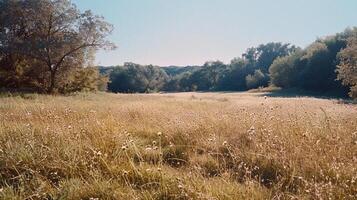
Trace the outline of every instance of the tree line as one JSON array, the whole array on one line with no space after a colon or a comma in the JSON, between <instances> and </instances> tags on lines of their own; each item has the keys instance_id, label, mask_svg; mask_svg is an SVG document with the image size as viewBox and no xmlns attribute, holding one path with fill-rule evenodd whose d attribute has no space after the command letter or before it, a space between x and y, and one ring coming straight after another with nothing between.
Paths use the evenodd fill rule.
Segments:
<instances>
[{"instance_id":1,"label":"tree line","mask_svg":"<svg viewBox=\"0 0 357 200\"><path fill-rule=\"evenodd\" d=\"M235 58L228 64L218 61L213 61L207 62L202 66L197 66L177 67L173 66L167 67L162 67L150 65L145 66L132 63L125 63L124 66L118 66L106 68L101 68L103 73L109 75L110 82L108 86L109 91L116 92L156 92L160 91L175 92L200 91L243 91L256 88L265 87L272 85L283 88L293 88L320 93L326 95L332 94L346 97L349 92L350 96L356 98L357 88L357 62L357 28L348 28L344 32L318 39L310 45L303 49L294 45L275 42L260 45L256 47L249 48L239 57Z\"/></svg>"},{"instance_id":2,"label":"tree line","mask_svg":"<svg viewBox=\"0 0 357 200\"><path fill-rule=\"evenodd\" d=\"M27 91L49 93L64 93L87 90L91 91L105 88L107 83L107 78L100 75L97 69L92 64L95 53L98 49L111 49L115 48L114 44L105 38L112 32L113 27L108 23L102 17L95 15L90 11L81 12L68 0L0 0L0 86L3 90L20 91Z\"/></svg>"},{"instance_id":3,"label":"tree line","mask_svg":"<svg viewBox=\"0 0 357 200\"><path fill-rule=\"evenodd\" d=\"M90 11L81 12L70 0L0 0L0 90L41 92L42 93L69 93L79 91L107 90L112 92L139 93L164 91L171 92L200 91L241 91L273 85L283 88L296 88L308 91L321 92L327 94L337 93L357 98L357 28L350 28L341 33L318 39L310 45L303 49L294 45L277 42L273 42L249 48L240 56L233 59L227 64L220 61L210 61L201 66L192 66L180 67L174 66L164 67L126 63L122 66L108 67L93 67L93 61L96 51L100 49L114 49L115 45L106 38L112 32L113 26L105 21L103 17L94 14Z\"/></svg>"}]
</instances>

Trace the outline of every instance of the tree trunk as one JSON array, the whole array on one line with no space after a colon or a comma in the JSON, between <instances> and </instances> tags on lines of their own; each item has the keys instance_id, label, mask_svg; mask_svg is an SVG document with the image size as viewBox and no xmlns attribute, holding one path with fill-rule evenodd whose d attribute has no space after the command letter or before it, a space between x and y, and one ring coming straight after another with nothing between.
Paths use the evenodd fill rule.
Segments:
<instances>
[{"instance_id":1,"label":"tree trunk","mask_svg":"<svg viewBox=\"0 0 357 200\"><path fill-rule=\"evenodd\" d=\"M55 86L56 71L55 70L51 70L50 79L50 85L48 89L48 93L52 93L51 94L54 92Z\"/></svg>"}]
</instances>

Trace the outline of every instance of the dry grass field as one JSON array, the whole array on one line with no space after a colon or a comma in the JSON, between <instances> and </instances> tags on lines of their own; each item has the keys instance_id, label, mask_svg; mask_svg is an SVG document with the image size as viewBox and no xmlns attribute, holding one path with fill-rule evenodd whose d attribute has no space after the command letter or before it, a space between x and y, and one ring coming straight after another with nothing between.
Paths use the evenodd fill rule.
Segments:
<instances>
[{"instance_id":1,"label":"dry grass field","mask_svg":"<svg viewBox=\"0 0 357 200\"><path fill-rule=\"evenodd\" d=\"M357 105L340 103L339 101L304 97L296 98L265 97L262 93L190 93L172 94L128 95L100 93L69 96L23 95L15 96L1 95L0 100L0 199L80 199L89 200L122 199L298 199L357 199Z\"/></svg>"}]
</instances>

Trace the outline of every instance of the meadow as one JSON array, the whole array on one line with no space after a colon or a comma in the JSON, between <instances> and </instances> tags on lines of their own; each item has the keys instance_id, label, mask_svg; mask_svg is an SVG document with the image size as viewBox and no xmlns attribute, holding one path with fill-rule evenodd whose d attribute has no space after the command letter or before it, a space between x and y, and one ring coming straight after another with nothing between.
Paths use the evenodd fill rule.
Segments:
<instances>
[{"instance_id":1,"label":"meadow","mask_svg":"<svg viewBox=\"0 0 357 200\"><path fill-rule=\"evenodd\" d=\"M270 97L264 93L196 93L136 94L82 93L70 96L59 96L28 94L16 95L2 94L0 98L0 199L82 199L86 200L125 199L297 199L357 199L357 105L336 100L307 97Z\"/></svg>"}]
</instances>

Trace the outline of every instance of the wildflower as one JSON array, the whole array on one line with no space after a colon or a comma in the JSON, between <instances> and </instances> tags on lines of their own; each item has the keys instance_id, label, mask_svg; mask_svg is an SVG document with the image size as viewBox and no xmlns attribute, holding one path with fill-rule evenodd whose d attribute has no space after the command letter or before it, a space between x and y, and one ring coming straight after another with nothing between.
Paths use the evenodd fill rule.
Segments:
<instances>
[{"instance_id":1,"label":"wildflower","mask_svg":"<svg viewBox=\"0 0 357 200\"><path fill-rule=\"evenodd\" d=\"M152 144L155 145L158 143L155 141L153 141Z\"/></svg>"},{"instance_id":2,"label":"wildflower","mask_svg":"<svg viewBox=\"0 0 357 200\"><path fill-rule=\"evenodd\" d=\"M253 125L247 132L253 134L255 131L255 129Z\"/></svg>"},{"instance_id":3,"label":"wildflower","mask_svg":"<svg viewBox=\"0 0 357 200\"><path fill-rule=\"evenodd\" d=\"M173 147L174 145L170 140L169 145L169 147Z\"/></svg>"},{"instance_id":4,"label":"wildflower","mask_svg":"<svg viewBox=\"0 0 357 200\"><path fill-rule=\"evenodd\" d=\"M308 136L308 132L304 132L306 133L303 133L303 137L307 137Z\"/></svg>"},{"instance_id":5,"label":"wildflower","mask_svg":"<svg viewBox=\"0 0 357 200\"><path fill-rule=\"evenodd\" d=\"M226 142L225 140L223 143L223 146L227 146L228 144L227 140Z\"/></svg>"},{"instance_id":6,"label":"wildflower","mask_svg":"<svg viewBox=\"0 0 357 200\"><path fill-rule=\"evenodd\" d=\"M229 178L230 176L231 175L227 172L225 172L221 175L224 177Z\"/></svg>"},{"instance_id":7,"label":"wildflower","mask_svg":"<svg viewBox=\"0 0 357 200\"><path fill-rule=\"evenodd\" d=\"M159 166L157 169L160 173L162 170Z\"/></svg>"},{"instance_id":8,"label":"wildflower","mask_svg":"<svg viewBox=\"0 0 357 200\"><path fill-rule=\"evenodd\" d=\"M127 150L128 147L125 145L124 145L120 148L124 151Z\"/></svg>"},{"instance_id":9,"label":"wildflower","mask_svg":"<svg viewBox=\"0 0 357 200\"><path fill-rule=\"evenodd\" d=\"M123 170L123 175L128 175L128 171Z\"/></svg>"},{"instance_id":10,"label":"wildflower","mask_svg":"<svg viewBox=\"0 0 357 200\"><path fill-rule=\"evenodd\" d=\"M128 137L130 137L131 136L130 132L129 132L126 130L124 130L124 134Z\"/></svg>"},{"instance_id":11,"label":"wildflower","mask_svg":"<svg viewBox=\"0 0 357 200\"><path fill-rule=\"evenodd\" d=\"M151 151L154 150L150 147L148 147L144 150L147 151Z\"/></svg>"},{"instance_id":12,"label":"wildflower","mask_svg":"<svg viewBox=\"0 0 357 200\"><path fill-rule=\"evenodd\" d=\"M162 132L158 132L157 134L160 138L162 136Z\"/></svg>"}]
</instances>

